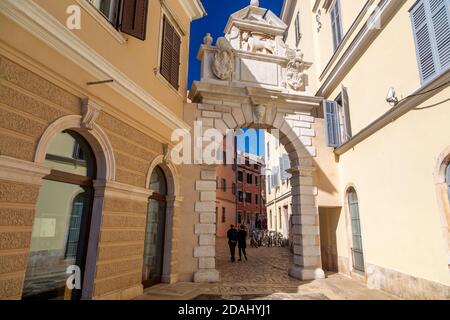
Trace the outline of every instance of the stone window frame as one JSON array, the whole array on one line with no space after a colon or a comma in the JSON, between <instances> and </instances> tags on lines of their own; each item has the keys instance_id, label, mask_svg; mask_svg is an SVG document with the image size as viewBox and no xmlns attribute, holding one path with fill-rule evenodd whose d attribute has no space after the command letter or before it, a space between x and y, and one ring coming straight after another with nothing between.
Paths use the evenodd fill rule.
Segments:
<instances>
[{"instance_id":1,"label":"stone window frame","mask_svg":"<svg viewBox=\"0 0 450 320\"><path fill-rule=\"evenodd\" d=\"M154 72L157 78L169 89L180 97L182 97L182 86L180 80L183 76L181 72L182 68L182 57L186 40L186 36L188 33L177 21L181 21L175 13L167 6L165 2L161 2L160 17L159 16L160 24L159 22L158 46L156 66L154 69ZM179 35L180 39L180 54L178 82L178 88L174 88L166 78L160 72L161 68L162 50L163 43L164 16L174 28L175 32Z\"/></svg>"},{"instance_id":2,"label":"stone window frame","mask_svg":"<svg viewBox=\"0 0 450 320\"><path fill-rule=\"evenodd\" d=\"M83 299L91 299L94 294L94 282L97 264L97 259L98 241L100 234L101 222L103 210L104 194L106 183L115 180L116 164L112 145L108 137L101 127L94 122L89 130L83 126L85 117L80 115L68 115L60 118L48 126L42 135L37 146L34 158L34 163L44 164L48 148L54 137L65 130L71 130L81 135L87 142L90 146L96 158L97 173L96 180L94 180L94 197L91 210L90 232L83 278L81 297ZM89 100L86 105L91 106Z\"/></svg>"},{"instance_id":3,"label":"stone window frame","mask_svg":"<svg viewBox=\"0 0 450 320\"><path fill-rule=\"evenodd\" d=\"M436 192L439 211L439 216L441 224L441 230L444 241L444 244L448 244L443 246L447 256L447 266L450 273L450 181L448 181L448 170L450 170L450 146L447 146L441 154L439 155L434 172L434 179Z\"/></svg>"}]
</instances>

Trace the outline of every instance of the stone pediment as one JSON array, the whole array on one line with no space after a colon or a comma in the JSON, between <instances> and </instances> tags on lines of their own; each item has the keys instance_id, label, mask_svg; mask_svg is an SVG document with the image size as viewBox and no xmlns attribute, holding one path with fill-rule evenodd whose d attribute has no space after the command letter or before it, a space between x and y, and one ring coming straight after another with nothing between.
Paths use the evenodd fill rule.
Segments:
<instances>
[{"instance_id":1,"label":"stone pediment","mask_svg":"<svg viewBox=\"0 0 450 320\"><path fill-rule=\"evenodd\" d=\"M234 28L241 29L247 29L247 30L263 32L272 35L282 35L285 31L287 29L287 25L276 15L272 11L256 6L251 5L246 7L231 15L229 19L226 27L224 31L226 35L232 32Z\"/></svg>"},{"instance_id":2,"label":"stone pediment","mask_svg":"<svg viewBox=\"0 0 450 320\"><path fill-rule=\"evenodd\" d=\"M258 87L267 90L273 90L287 94L298 94L302 95L308 92L308 70L312 65L303 60L303 54L298 50L289 48L282 39L287 25L270 10L258 7L258 0L252 0L251 5L246 7L231 15L223 37L219 37L216 41L208 33L204 39L204 44L199 48L198 59L202 61L201 76L201 81L239 87Z\"/></svg>"}]
</instances>

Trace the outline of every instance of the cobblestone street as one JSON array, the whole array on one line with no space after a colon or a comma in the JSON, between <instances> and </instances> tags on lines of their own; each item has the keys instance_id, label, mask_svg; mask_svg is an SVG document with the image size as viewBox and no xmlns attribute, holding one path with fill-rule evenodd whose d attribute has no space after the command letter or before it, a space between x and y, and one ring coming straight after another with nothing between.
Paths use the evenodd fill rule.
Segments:
<instances>
[{"instance_id":1,"label":"cobblestone street","mask_svg":"<svg viewBox=\"0 0 450 320\"><path fill-rule=\"evenodd\" d=\"M276 300L374 300L396 299L396 297L377 290L370 290L363 284L339 274L328 274L327 279L308 282L299 281L289 276L288 271L292 257L288 248L252 248L248 246L247 251L248 261L238 261L238 251L236 247L236 262L232 264L226 239L219 238L216 244L216 266L220 273L221 279L220 283L204 284L189 283L165 284L160 284L145 290L144 295L138 298L144 300L165 299L189 300L193 299L212 300L227 299L240 300L256 299L263 300L269 299Z\"/></svg>"}]
</instances>

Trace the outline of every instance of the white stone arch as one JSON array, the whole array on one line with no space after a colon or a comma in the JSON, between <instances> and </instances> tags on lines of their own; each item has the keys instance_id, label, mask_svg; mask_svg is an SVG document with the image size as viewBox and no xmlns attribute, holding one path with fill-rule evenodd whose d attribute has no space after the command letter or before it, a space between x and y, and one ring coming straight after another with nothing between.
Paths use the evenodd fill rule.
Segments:
<instances>
[{"instance_id":1,"label":"white stone arch","mask_svg":"<svg viewBox=\"0 0 450 320\"><path fill-rule=\"evenodd\" d=\"M281 110L275 105L262 105L242 104L237 108L235 104L228 106L225 99L221 105L215 107L214 111L203 111L212 106L197 104L197 121L211 122L210 116L213 121L213 128L218 129L223 135L229 130L235 130L239 128L266 129L278 129L280 133L280 142L287 151L291 164L292 210L294 261L289 271L290 275L298 279L307 280L320 279L325 277L321 264L320 239L318 208L316 201L317 189L313 180L315 150L311 145L308 149L299 138L303 133L297 134L286 118L290 113L295 114L295 110L289 111ZM215 175L215 166L207 165L202 165L201 177L197 182L197 190L201 194L196 204L196 211L200 216L200 223L196 225L195 231L199 238L199 244L194 251L194 257L199 258L199 270L194 277L195 282L214 282L220 279L214 263L215 253L214 241L210 238L215 236L215 204L202 201L202 192L215 192L215 186L212 179Z\"/></svg>"},{"instance_id":2,"label":"white stone arch","mask_svg":"<svg viewBox=\"0 0 450 320\"><path fill-rule=\"evenodd\" d=\"M89 144L93 152L96 159L97 176L94 182L94 194L92 208L89 237L82 288L82 299L91 299L93 294L94 282L96 267L97 253L102 216L105 188L106 182L111 182L115 180L115 159L113 149L108 137L101 127L94 122L87 126L83 126L83 116L79 115L68 115L58 119L48 126L41 137L35 150L34 162L38 164L43 164L45 159L48 148L53 138L58 134L65 130L72 130L83 136Z\"/></svg>"},{"instance_id":3,"label":"white stone arch","mask_svg":"<svg viewBox=\"0 0 450 320\"><path fill-rule=\"evenodd\" d=\"M96 158L97 170L97 180L115 181L115 159L112 146L106 134L99 125L93 124L91 131L82 127L82 116L78 115L68 115L58 119L49 125L41 137L36 149L34 160L37 163L44 163L48 147L55 135L65 130L72 130L83 136L87 141L91 147Z\"/></svg>"},{"instance_id":4,"label":"white stone arch","mask_svg":"<svg viewBox=\"0 0 450 320\"><path fill-rule=\"evenodd\" d=\"M449 181L446 181L446 171L450 163L450 146L447 146L440 154L437 160L436 165L434 171L434 179L437 197L438 207L439 207L440 215L439 213L442 228L441 228L443 237L445 242L445 251L447 255L449 270L450 272L450 204L449 197L450 197L447 185Z\"/></svg>"},{"instance_id":5,"label":"white stone arch","mask_svg":"<svg viewBox=\"0 0 450 320\"><path fill-rule=\"evenodd\" d=\"M174 245L178 228L177 220L177 215L180 214L179 209L182 199L180 195L179 178L179 174L177 168L169 161L165 161L163 155L157 155L152 161L147 173L146 184L146 188L149 188L151 176L155 168L158 166L162 169L165 175L167 186L166 215L165 227L164 244L163 269L161 279L163 283L172 283L176 282L178 277L177 272L177 266L178 262L177 257L177 249Z\"/></svg>"}]
</instances>

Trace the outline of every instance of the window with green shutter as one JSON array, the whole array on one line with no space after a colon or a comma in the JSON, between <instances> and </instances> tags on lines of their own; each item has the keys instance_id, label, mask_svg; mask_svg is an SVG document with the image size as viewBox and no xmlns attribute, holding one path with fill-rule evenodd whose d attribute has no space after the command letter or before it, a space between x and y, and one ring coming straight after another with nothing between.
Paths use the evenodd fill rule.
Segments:
<instances>
[{"instance_id":1,"label":"window with green shutter","mask_svg":"<svg viewBox=\"0 0 450 320\"><path fill-rule=\"evenodd\" d=\"M446 0L418 0L410 10L412 25L416 47L420 75L422 84L426 84L450 68L450 1Z\"/></svg>"},{"instance_id":2,"label":"window with green shutter","mask_svg":"<svg viewBox=\"0 0 450 320\"><path fill-rule=\"evenodd\" d=\"M163 27L162 40L161 51L160 72L163 77L178 91L179 85L179 76L180 56L181 38L167 17L164 14L163 19Z\"/></svg>"}]
</instances>

